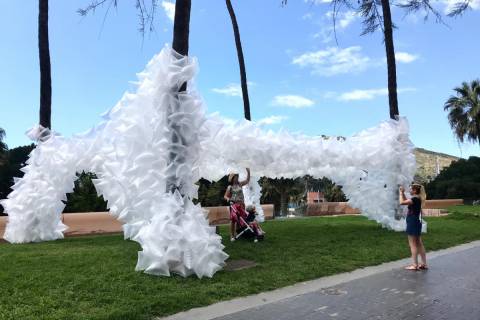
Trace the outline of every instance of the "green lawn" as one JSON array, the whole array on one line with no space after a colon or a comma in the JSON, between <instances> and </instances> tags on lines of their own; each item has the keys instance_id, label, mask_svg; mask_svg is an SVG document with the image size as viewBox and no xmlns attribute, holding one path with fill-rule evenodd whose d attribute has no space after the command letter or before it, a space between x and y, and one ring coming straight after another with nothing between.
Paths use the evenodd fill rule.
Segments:
<instances>
[{"instance_id":1,"label":"green lawn","mask_svg":"<svg viewBox=\"0 0 480 320\"><path fill-rule=\"evenodd\" d=\"M151 276L134 271L139 247L136 243L123 240L121 235L73 238L47 243L19 245L0 244L0 319L149 319L155 315L166 315L194 307L207 305L218 301L274 289L302 281L407 257L409 253L405 234L388 231L362 217L350 216L346 217L328 217L266 222L263 227L267 232L267 239L264 243L229 242L226 227L221 228L227 253L234 259L251 259L260 264L253 269L234 272L221 271L211 279L183 278L175 276L169 278ZM459 212L447 217L429 219L429 233L424 236L427 250L435 250L474 240L480 239L480 210L464 206L450 209Z\"/></svg>"},{"instance_id":2,"label":"green lawn","mask_svg":"<svg viewBox=\"0 0 480 320\"><path fill-rule=\"evenodd\" d=\"M458 219L465 218L469 218L480 217L480 207L479 205L475 206L467 205L460 205L456 206L452 206L448 208L447 209L447 210L450 214L450 218L458 220Z\"/></svg>"}]
</instances>

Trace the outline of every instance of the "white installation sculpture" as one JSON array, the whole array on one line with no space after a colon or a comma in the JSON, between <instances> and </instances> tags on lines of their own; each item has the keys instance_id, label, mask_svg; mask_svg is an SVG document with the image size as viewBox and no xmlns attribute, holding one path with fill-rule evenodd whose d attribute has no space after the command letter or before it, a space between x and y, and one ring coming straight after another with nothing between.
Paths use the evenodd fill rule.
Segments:
<instances>
[{"instance_id":1,"label":"white installation sculpture","mask_svg":"<svg viewBox=\"0 0 480 320\"><path fill-rule=\"evenodd\" d=\"M95 173L98 178L94 182L97 192L107 200L110 213L123 223L124 237L140 243L142 249L139 253L136 269L157 275L168 275L172 272L185 276L192 275L211 277L223 267L228 256L224 253L221 238L208 223L203 209L191 201L197 196L196 182L201 177L211 180L217 180L232 170L238 171L249 166L256 176L293 178L308 174L315 177L327 177L342 186L350 205L361 210L362 214L395 231L405 230L405 221L394 219L398 208L398 186L411 183L415 169L415 160L406 119L391 120L346 139L314 137L262 130L254 122L240 121L234 125L225 125L218 115L207 115L201 98L193 91L178 93L182 84L192 79L197 69L197 59L181 56L167 46L149 62L145 70L140 75L137 93L126 93L117 105L103 115L104 121L86 133L68 139L40 127L33 128L28 134L33 138L42 140L32 152L24 168L25 176L16 180L9 197L1 202L9 217L4 239L12 243L36 242L60 239L67 227L60 221L67 193L72 192L77 172L86 171ZM256 179L252 179L246 191L246 201L255 204L259 209L260 189Z\"/></svg>"}]
</instances>

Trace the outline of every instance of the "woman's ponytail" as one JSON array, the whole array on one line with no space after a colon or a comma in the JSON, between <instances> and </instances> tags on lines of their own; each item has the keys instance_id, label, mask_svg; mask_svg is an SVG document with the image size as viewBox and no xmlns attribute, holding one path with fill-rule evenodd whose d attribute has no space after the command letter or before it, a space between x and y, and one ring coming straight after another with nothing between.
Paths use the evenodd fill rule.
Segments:
<instances>
[{"instance_id":1,"label":"woman's ponytail","mask_svg":"<svg viewBox=\"0 0 480 320\"><path fill-rule=\"evenodd\" d=\"M420 191L419 195L421 202L421 207L424 208L426 202L427 196L425 189L423 185L420 185Z\"/></svg>"}]
</instances>

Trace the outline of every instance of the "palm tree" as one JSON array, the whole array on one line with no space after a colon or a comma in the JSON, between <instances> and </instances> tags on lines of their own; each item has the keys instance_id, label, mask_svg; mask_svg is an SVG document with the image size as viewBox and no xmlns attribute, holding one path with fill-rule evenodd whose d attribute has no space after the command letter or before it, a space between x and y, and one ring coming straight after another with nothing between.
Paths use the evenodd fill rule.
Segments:
<instances>
[{"instance_id":1,"label":"palm tree","mask_svg":"<svg viewBox=\"0 0 480 320\"><path fill-rule=\"evenodd\" d=\"M391 119L396 119L399 115L397 87L396 65L393 32L395 26L392 20L390 0L382 0L378 1L366 0L332 0L333 12L333 23L335 32L336 18L342 6L350 9L356 10L363 18L362 22L364 27L362 35L369 34L381 29L384 36L384 43L386 53L388 80L389 113ZM418 12L425 12L425 21L430 13L434 16L437 22L443 22L441 14L430 4L431 0L408 0L396 5L406 10L407 14ZM453 10L447 15L453 17L463 14L468 9L471 4L471 0L460 0L453 6ZM281 0L282 5L286 5L289 0ZM380 4L382 13L381 14L378 7Z\"/></svg>"},{"instance_id":2,"label":"palm tree","mask_svg":"<svg viewBox=\"0 0 480 320\"><path fill-rule=\"evenodd\" d=\"M173 34L172 48L179 53L185 56L188 56L189 46L189 30L191 6L191 0L176 0L175 10ZM174 121L168 120L167 126L171 134L171 141L170 148L175 149L174 145L179 144L183 145L188 148L188 146L184 141L180 125L179 126L178 120ZM177 181L176 175L174 174L171 176L167 177L167 191L173 192L182 188ZM185 159L176 155L176 151L169 151L169 163L174 163L178 166L185 162ZM186 91L187 87L186 81L180 88L180 92ZM177 111L173 109L168 111L173 113ZM172 108L177 107L174 104Z\"/></svg>"},{"instance_id":3,"label":"palm tree","mask_svg":"<svg viewBox=\"0 0 480 320\"><path fill-rule=\"evenodd\" d=\"M6 134L4 129L2 128L0 128L0 152L5 151L6 151L7 147L7 146L3 141L4 137L5 139Z\"/></svg>"},{"instance_id":4,"label":"palm tree","mask_svg":"<svg viewBox=\"0 0 480 320\"><path fill-rule=\"evenodd\" d=\"M350 9L354 9L364 18L363 22L364 28L362 34L363 35L374 32L379 29L383 30L387 61L388 83L389 109L390 119L396 119L399 115L397 92L396 69L394 43L393 40L393 28L394 28L391 16L391 10L389 0L374 1L370 0L360 0L356 1L348 0L332 0L333 10L333 20L334 30L335 32L336 18L341 7L344 6ZM427 1L430 0L408 0L412 2ZM286 5L289 0L282 0L282 5ZM380 2L382 14L380 14L378 6Z\"/></svg>"},{"instance_id":5,"label":"palm tree","mask_svg":"<svg viewBox=\"0 0 480 320\"><path fill-rule=\"evenodd\" d=\"M280 211L281 215L288 215L288 201L291 195L296 195L304 193L304 184L300 178L294 179L284 178L280 178L272 179L270 178L262 178L260 182L262 187L262 196L275 198L273 197L279 196L280 207Z\"/></svg>"},{"instance_id":6,"label":"palm tree","mask_svg":"<svg viewBox=\"0 0 480 320\"><path fill-rule=\"evenodd\" d=\"M230 0L226 0L226 4L231 20L233 28L234 33L235 41L239 63L241 83L242 94L243 98L245 119L251 120L250 107L249 97L248 92L248 86L247 81L245 64L242 46L240 36L239 29L234 10Z\"/></svg>"},{"instance_id":7,"label":"palm tree","mask_svg":"<svg viewBox=\"0 0 480 320\"><path fill-rule=\"evenodd\" d=\"M396 66L394 45L393 36L393 25L391 16L391 12L389 0L381 0L383 16L383 29L387 63L388 83L389 109L390 119L396 119L399 115L398 103L397 94L397 87Z\"/></svg>"},{"instance_id":8,"label":"palm tree","mask_svg":"<svg viewBox=\"0 0 480 320\"><path fill-rule=\"evenodd\" d=\"M190 20L191 4L191 0L176 0L175 10L174 25L172 47L173 49L182 55L187 56L189 49L189 32ZM180 90L181 91L186 91L187 83L184 83Z\"/></svg>"},{"instance_id":9,"label":"palm tree","mask_svg":"<svg viewBox=\"0 0 480 320\"><path fill-rule=\"evenodd\" d=\"M364 28L361 35L369 34L381 29L384 36L384 41L387 64L387 79L388 87L389 109L389 114L391 119L397 119L399 115L397 87L396 65L393 32L394 26L391 15L390 0L381 0L380 2L382 13L381 15L378 7L379 1L361 0L357 9L358 13L363 17L363 24ZM345 5L352 8L353 4L348 0L333 0L335 4L334 15L334 22L340 6Z\"/></svg>"},{"instance_id":10,"label":"palm tree","mask_svg":"<svg viewBox=\"0 0 480 320\"><path fill-rule=\"evenodd\" d=\"M463 82L461 86L454 88L456 95L452 95L447 101L444 106L444 111L449 111L448 118L451 127L458 141L464 143L466 140L470 142L476 142L480 143L480 79L471 81L471 83Z\"/></svg>"},{"instance_id":11,"label":"palm tree","mask_svg":"<svg viewBox=\"0 0 480 320\"><path fill-rule=\"evenodd\" d=\"M4 129L2 128L0 128L0 165L1 165L5 162L6 158L6 154L8 150L8 148L6 144L3 140L4 139L6 134Z\"/></svg>"},{"instance_id":12,"label":"palm tree","mask_svg":"<svg viewBox=\"0 0 480 320\"><path fill-rule=\"evenodd\" d=\"M187 56L189 51L189 34L191 6L191 0L177 0L175 4L175 10L172 47L175 51L184 56ZM135 7L138 12L140 28L139 29L143 36L147 27L149 31L154 31L153 24L156 11L158 5L158 1L152 0L149 8L145 3L145 1L135 0ZM76 10L82 16L86 16L89 12L94 12L98 7L108 3L106 14L108 14L110 8L118 6L118 0L91 0L90 4L85 8ZM185 145L180 126L178 122L168 120L167 127L171 133L171 145L180 144ZM172 192L182 187L178 185L176 175L167 177L167 190ZM169 154L169 162L179 165L186 160L181 157L177 157L175 152L171 151ZM179 93L183 92L187 90L187 84L186 82L179 88ZM177 105L172 105L168 112L175 113Z\"/></svg>"},{"instance_id":13,"label":"palm tree","mask_svg":"<svg viewBox=\"0 0 480 320\"><path fill-rule=\"evenodd\" d=\"M52 94L51 81L51 68L49 47L48 26L48 0L39 0L38 32L38 44L39 52L40 74L40 125L46 128L51 128L51 98Z\"/></svg>"}]
</instances>

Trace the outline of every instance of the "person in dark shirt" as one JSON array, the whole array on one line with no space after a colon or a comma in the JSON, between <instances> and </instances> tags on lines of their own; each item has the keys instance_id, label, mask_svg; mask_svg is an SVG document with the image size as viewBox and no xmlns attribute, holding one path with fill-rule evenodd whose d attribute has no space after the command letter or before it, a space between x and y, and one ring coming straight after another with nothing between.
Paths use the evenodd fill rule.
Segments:
<instances>
[{"instance_id":1,"label":"person in dark shirt","mask_svg":"<svg viewBox=\"0 0 480 320\"><path fill-rule=\"evenodd\" d=\"M400 187L400 205L408 205L408 211L406 219L406 231L413 261L413 264L404 268L407 270L424 270L428 269L427 265L425 249L421 238L422 224L421 215L423 206L426 199L425 191L423 186L418 184L413 184L410 189L411 198L407 199L405 195L405 191L403 187ZM420 265L418 262L418 255L420 255L422 262Z\"/></svg>"}]
</instances>

